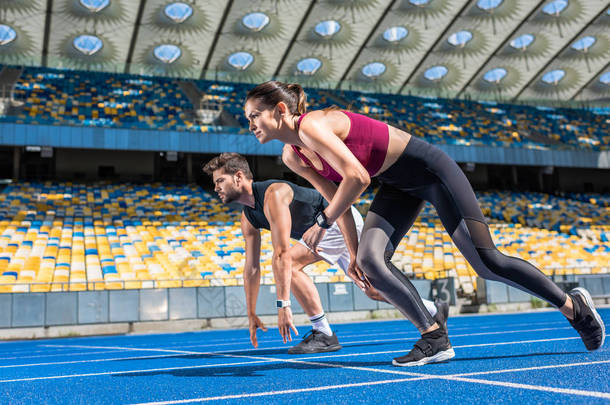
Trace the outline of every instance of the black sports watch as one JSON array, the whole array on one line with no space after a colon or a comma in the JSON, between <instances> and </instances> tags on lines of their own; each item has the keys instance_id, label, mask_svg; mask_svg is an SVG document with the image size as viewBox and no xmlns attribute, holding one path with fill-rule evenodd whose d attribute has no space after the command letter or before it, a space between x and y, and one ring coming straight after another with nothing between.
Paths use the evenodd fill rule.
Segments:
<instances>
[{"instance_id":1,"label":"black sports watch","mask_svg":"<svg viewBox=\"0 0 610 405\"><path fill-rule=\"evenodd\" d=\"M321 211L316 215L315 219L316 223L322 228L324 229L328 229L333 225L328 223L328 220L324 212L325 211Z\"/></svg>"}]
</instances>

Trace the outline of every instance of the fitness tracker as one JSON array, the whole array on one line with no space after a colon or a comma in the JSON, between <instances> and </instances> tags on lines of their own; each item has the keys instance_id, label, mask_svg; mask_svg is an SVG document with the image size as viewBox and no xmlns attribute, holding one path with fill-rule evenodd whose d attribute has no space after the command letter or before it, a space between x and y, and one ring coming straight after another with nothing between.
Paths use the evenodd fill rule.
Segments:
<instances>
[{"instance_id":1,"label":"fitness tracker","mask_svg":"<svg viewBox=\"0 0 610 405\"><path fill-rule=\"evenodd\" d=\"M325 211L320 211L316 216L315 218L316 222L321 228L326 229L328 229L333 225L328 223L328 220L324 212Z\"/></svg>"}]
</instances>

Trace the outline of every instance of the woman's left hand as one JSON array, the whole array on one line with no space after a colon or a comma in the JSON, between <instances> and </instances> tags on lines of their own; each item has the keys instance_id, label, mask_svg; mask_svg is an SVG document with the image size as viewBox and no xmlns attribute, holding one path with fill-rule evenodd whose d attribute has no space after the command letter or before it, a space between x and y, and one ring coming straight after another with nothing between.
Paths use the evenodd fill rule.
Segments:
<instances>
[{"instance_id":1,"label":"woman's left hand","mask_svg":"<svg viewBox=\"0 0 610 405\"><path fill-rule=\"evenodd\" d=\"M326 229L322 228L318 225L314 224L303 234L302 238L305 243L313 252L317 253L321 251L318 247L318 245L325 235Z\"/></svg>"}]
</instances>

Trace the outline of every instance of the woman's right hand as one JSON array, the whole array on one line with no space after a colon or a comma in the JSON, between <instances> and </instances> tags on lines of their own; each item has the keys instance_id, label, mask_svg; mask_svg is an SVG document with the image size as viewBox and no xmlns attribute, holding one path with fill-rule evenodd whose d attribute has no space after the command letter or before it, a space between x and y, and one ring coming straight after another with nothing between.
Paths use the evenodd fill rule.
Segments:
<instances>
[{"instance_id":1,"label":"woman's right hand","mask_svg":"<svg viewBox=\"0 0 610 405\"><path fill-rule=\"evenodd\" d=\"M351 261L349 265L347 270L347 274L354 282L370 299L383 302L387 302L387 300L382 296L378 290L374 288L368 279L366 275L358 266L355 261Z\"/></svg>"},{"instance_id":2,"label":"woman's right hand","mask_svg":"<svg viewBox=\"0 0 610 405\"><path fill-rule=\"evenodd\" d=\"M355 260L351 260L349 265L347 269L347 274L362 291L365 292L368 284L370 287L370 283L365 275L358 266Z\"/></svg>"}]
</instances>

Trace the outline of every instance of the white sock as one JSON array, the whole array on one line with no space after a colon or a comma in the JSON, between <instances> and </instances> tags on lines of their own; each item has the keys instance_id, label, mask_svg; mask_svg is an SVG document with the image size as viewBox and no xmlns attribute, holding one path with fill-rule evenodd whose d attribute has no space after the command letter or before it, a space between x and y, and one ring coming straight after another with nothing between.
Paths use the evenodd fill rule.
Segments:
<instances>
[{"instance_id":1,"label":"white sock","mask_svg":"<svg viewBox=\"0 0 610 405\"><path fill-rule=\"evenodd\" d=\"M309 318L312 324L313 329L321 332L328 336L332 336L333 333L326 316L324 312L320 313Z\"/></svg>"},{"instance_id":2,"label":"white sock","mask_svg":"<svg viewBox=\"0 0 610 405\"><path fill-rule=\"evenodd\" d=\"M432 317L434 317L437 313L437 309L433 302L429 300L423 299L422 300L426 308Z\"/></svg>"}]
</instances>

